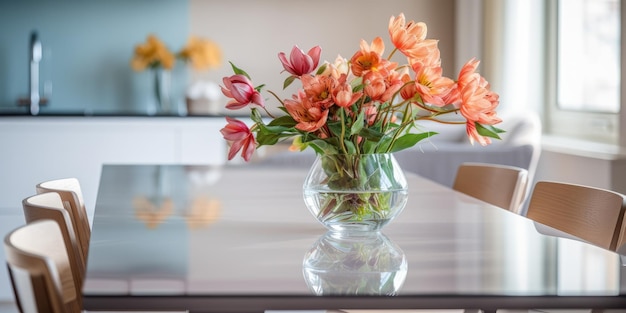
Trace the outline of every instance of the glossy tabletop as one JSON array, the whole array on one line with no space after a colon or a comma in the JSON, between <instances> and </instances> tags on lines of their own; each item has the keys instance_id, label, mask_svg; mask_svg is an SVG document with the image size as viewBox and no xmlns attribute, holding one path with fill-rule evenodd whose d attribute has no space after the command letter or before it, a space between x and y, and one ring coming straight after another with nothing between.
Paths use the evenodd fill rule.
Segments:
<instances>
[{"instance_id":1,"label":"glossy tabletop","mask_svg":"<svg viewBox=\"0 0 626 313\"><path fill-rule=\"evenodd\" d=\"M261 312L268 310L379 309L459 308L483 310L533 308L626 308L625 270L618 254L575 240L542 234L545 227L523 217L464 195L415 175L408 175L409 197L405 210L378 234L367 236L338 236L328 233L307 210L302 199L302 183L307 173L306 169L286 169L248 165L219 167L174 165L104 165L102 171L94 218L83 298L86 310L140 309L187 310L194 312Z\"/></svg>"}]
</instances>

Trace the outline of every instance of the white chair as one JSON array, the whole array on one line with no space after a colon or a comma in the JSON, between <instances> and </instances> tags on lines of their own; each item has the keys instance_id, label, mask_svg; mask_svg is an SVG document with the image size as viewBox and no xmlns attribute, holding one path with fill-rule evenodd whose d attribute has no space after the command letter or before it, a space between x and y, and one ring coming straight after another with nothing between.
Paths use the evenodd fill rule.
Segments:
<instances>
[{"instance_id":1,"label":"white chair","mask_svg":"<svg viewBox=\"0 0 626 313\"><path fill-rule=\"evenodd\" d=\"M525 196L528 183L528 170L513 166L495 164L479 163L472 163L466 162L459 166L452 188L463 193L491 204L511 211L520 214Z\"/></svg>"}]
</instances>

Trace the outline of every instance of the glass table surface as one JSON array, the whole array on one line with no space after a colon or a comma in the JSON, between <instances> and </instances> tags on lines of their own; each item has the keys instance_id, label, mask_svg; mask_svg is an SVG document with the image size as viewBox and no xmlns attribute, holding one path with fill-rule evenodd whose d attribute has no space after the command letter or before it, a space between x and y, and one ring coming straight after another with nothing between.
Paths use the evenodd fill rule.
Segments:
<instances>
[{"instance_id":1,"label":"glass table surface","mask_svg":"<svg viewBox=\"0 0 626 313\"><path fill-rule=\"evenodd\" d=\"M500 308L626 308L623 268L620 255L580 241L544 234L547 227L503 209L495 207L418 176L407 174L409 197L405 210L379 233L352 235L330 234L309 212L303 202L302 184L308 170L250 165L233 166L167 165L103 165L96 203L83 297L86 310L151 309L228 312L260 312L272 310L463 308L490 311Z\"/></svg>"}]
</instances>

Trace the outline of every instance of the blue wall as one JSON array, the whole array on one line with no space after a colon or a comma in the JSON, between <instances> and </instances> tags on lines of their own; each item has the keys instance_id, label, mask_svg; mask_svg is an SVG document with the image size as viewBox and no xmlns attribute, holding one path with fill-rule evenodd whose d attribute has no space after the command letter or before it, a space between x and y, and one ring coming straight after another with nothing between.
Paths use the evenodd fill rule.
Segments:
<instances>
[{"instance_id":1,"label":"blue wall","mask_svg":"<svg viewBox=\"0 0 626 313\"><path fill-rule=\"evenodd\" d=\"M178 51L186 43L189 33L189 1L155 0L111 0L101 1L69 0L57 1L35 0L18 1L0 0L0 112L18 110L26 112L26 108L16 106L17 99L28 95L29 40L31 31L37 30L43 46L43 59L40 64L40 83L43 94L44 82L52 85L49 103L41 112L75 112L92 111L97 113L132 112L140 113L148 112L155 107L152 98L153 81L149 71L135 72L128 66L135 45L144 42L148 34L153 33L166 43L171 50ZM187 78L185 67L179 62L173 73L173 92L180 103Z\"/></svg>"}]
</instances>

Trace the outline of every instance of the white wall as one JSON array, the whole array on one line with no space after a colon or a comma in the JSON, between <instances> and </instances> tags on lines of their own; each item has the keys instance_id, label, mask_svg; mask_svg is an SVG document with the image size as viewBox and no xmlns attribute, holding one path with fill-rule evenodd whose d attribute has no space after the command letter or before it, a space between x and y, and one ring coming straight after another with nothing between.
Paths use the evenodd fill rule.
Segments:
<instances>
[{"instance_id":1,"label":"white wall","mask_svg":"<svg viewBox=\"0 0 626 313\"><path fill-rule=\"evenodd\" d=\"M378 35L386 41L385 55L393 50L388 37L388 24L390 17L403 12L408 20L422 21L428 24L428 37L438 39L445 75L456 77L454 54L455 7L454 0L431 1L423 0L346 0L339 1L331 0L310 1L306 0L272 0L254 1L190 0L190 33L217 41L222 49L225 63L219 69L202 74L197 74L197 78L209 79L221 84L222 77L232 75L229 60L245 70L252 78L255 85L264 84L283 98L291 98L291 92L282 93L282 82L289 75L280 73L283 69L277 56L279 52L289 53L294 44L306 51L316 45L322 46L322 60L333 62L338 53L349 59L359 48L360 39L370 42Z\"/></svg>"}]
</instances>

